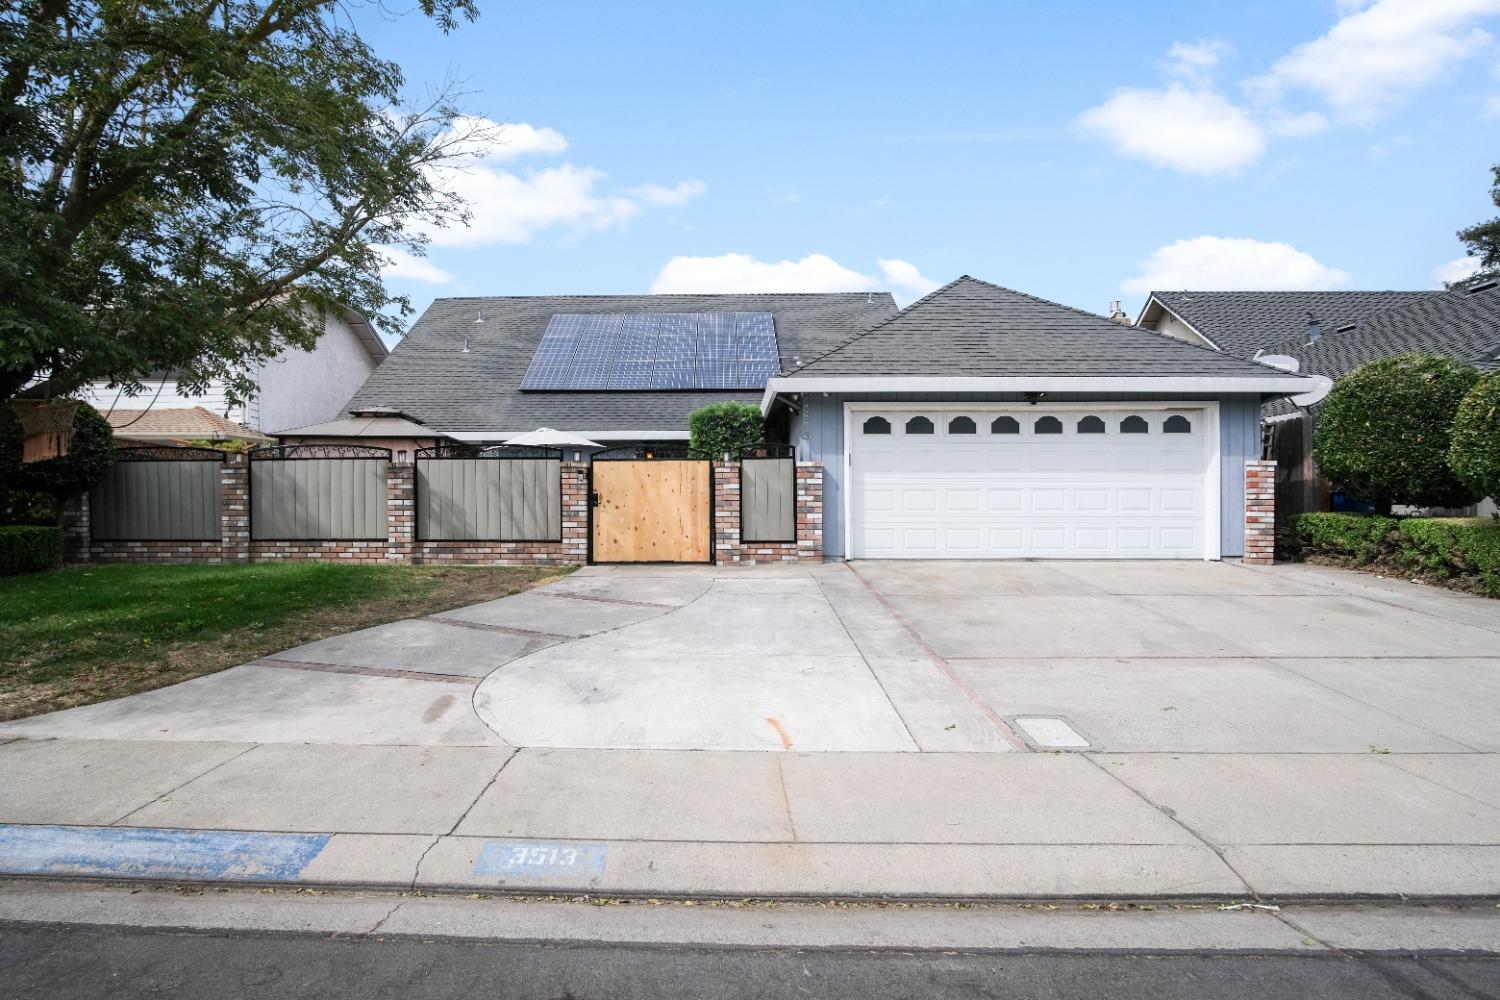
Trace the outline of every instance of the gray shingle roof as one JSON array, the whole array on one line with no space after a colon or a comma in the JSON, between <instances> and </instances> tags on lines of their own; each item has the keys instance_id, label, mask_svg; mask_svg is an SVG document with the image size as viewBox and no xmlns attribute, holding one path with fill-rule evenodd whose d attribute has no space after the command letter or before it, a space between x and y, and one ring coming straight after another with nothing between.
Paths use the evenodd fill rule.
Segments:
<instances>
[{"instance_id":1,"label":"gray shingle roof","mask_svg":"<svg viewBox=\"0 0 1500 1000\"><path fill-rule=\"evenodd\" d=\"M1325 323L1323 336L1315 343L1308 343L1306 331L1293 340L1268 347L1267 353L1285 354L1299 359L1302 372L1324 375L1335 379L1365 364L1385 357L1420 351L1471 363L1489 372L1500 367L1500 287L1473 292L1458 291L1427 294L1404 305L1365 317L1351 330L1331 330ZM1285 405L1272 404L1268 416L1292 411Z\"/></svg>"},{"instance_id":2,"label":"gray shingle roof","mask_svg":"<svg viewBox=\"0 0 1500 1000\"><path fill-rule=\"evenodd\" d=\"M1139 328L1124 326L1108 319L963 275L855 339L790 374L794 377L889 376L933 377L956 376L1173 376L1278 377L1275 369Z\"/></svg>"},{"instance_id":3,"label":"gray shingle roof","mask_svg":"<svg viewBox=\"0 0 1500 1000\"><path fill-rule=\"evenodd\" d=\"M1153 291L1151 295L1227 353L1250 358L1258 349L1271 353L1271 346L1307 337L1309 311L1318 318L1325 335L1373 314L1406 306L1444 293L1436 291L1330 291L1312 292L1290 291Z\"/></svg>"},{"instance_id":4,"label":"gray shingle roof","mask_svg":"<svg viewBox=\"0 0 1500 1000\"><path fill-rule=\"evenodd\" d=\"M897 311L890 293L549 296L437 299L349 402L349 410L389 407L436 429L452 433L531 430L544 425L573 430L686 430L688 414L709 403L731 398L757 404L760 392L704 391L674 392L521 392L520 382L551 316L557 313L746 311L773 313L783 369L829 351Z\"/></svg>"}]
</instances>

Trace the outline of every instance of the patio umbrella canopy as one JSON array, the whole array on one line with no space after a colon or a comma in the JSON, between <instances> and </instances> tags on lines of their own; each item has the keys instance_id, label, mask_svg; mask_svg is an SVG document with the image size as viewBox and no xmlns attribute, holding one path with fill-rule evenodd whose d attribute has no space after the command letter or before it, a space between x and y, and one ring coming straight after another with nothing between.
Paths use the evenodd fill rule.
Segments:
<instances>
[{"instance_id":1,"label":"patio umbrella canopy","mask_svg":"<svg viewBox=\"0 0 1500 1000\"><path fill-rule=\"evenodd\" d=\"M506 439L504 443L510 445L522 445L544 447L583 447L602 448L601 444L576 434L549 428L539 428L537 430Z\"/></svg>"}]
</instances>

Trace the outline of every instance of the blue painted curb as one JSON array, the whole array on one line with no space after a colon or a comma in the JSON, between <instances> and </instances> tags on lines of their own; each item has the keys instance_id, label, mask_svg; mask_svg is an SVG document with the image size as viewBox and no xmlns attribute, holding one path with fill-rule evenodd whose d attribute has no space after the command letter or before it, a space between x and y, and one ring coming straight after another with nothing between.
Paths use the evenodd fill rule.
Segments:
<instances>
[{"instance_id":1,"label":"blue painted curb","mask_svg":"<svg viewBox=\"0 0 1500 1000\"><path fill-rule=\"evenodd\" d=\"M330 841L330 834L294 834L103 827L0 825L0 874L54 875L235 881L294 881Z\"/></svg>"}]
</instances>

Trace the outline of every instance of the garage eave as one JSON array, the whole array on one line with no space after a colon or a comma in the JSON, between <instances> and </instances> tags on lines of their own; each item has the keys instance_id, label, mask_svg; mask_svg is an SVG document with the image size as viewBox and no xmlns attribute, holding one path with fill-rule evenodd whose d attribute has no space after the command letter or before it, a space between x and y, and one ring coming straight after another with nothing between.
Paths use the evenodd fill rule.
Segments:
<instances>
[{"instance_id":1,"label":"garage eave","mask_svg":"<svg viewBox=\"0 0 1500 1000\"><path fill-rule=\"evenodd\" d=\"M761 403L762 412L767 414L776 397L784 394L834 393L1053 392L1164 393L1184 393L1261 394L1266 400L1309 393L1319 386L1317 378L1268 374L1264 377L1180 376L845 376L809 377L785 376L768 379Z\"/></svg>"}]
</instances>

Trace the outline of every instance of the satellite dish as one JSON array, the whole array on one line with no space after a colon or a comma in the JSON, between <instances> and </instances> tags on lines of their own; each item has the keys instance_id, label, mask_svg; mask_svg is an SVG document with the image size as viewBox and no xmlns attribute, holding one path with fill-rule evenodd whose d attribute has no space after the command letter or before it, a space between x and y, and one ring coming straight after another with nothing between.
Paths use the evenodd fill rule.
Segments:
<instances>
[{"instance_id":1,"label":"satellite dish","mask_svg":"<svg viewBox=\"0 0 1500 1000\"><path fill-rule=\"evenodd\" d=\"M1253 359L1260 363L1290 373L1297 373L1300 369L1300 361L1296 358L1285 355L1261 355Z\"/></svg>"},{"instance_id":2,"label":"satellite dish","mask_svg":"<svg viewBox=\"0 0 1500 1000\"><path fill-rule=\"evenodd\" d=\"M1322 401L1329 393L1333 385L1333 381L1328 377L1319 375L1311 376L1318 381L1317 387L1306 393L1291 397L1291 402L1298 407L1308 407Z\"/></svg>"}]
</instances>

